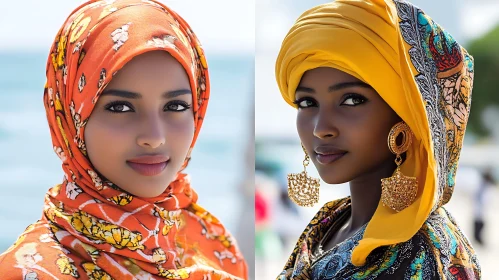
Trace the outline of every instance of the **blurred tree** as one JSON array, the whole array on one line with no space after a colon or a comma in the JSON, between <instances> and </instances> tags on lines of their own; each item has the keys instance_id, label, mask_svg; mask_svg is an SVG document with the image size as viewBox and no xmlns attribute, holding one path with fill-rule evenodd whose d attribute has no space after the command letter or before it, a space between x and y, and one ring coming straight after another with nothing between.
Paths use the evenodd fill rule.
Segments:
<instances>
[{"instance_id":1,"label":"blurred tree","mask_svg":"<svg viewBox=\"0 0 499 280\"><path fill-rule=\"evenodd\" d=\"M484 125L482 119L482 115L487 106L494 105L499 107L499 25L481 37L472 41L467 49L474 58L474 69L475 73L474 80L471 110L469 121L469 130L478 136L483 137L490 136L490 131Z\"/></svg>"}]
</instances>

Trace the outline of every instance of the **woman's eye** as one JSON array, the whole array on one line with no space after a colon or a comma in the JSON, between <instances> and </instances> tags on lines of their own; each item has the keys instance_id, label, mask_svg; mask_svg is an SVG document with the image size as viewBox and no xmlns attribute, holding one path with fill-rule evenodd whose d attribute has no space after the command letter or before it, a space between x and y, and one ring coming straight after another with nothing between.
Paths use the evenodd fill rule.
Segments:
<instances>
[{"instance_id":1,"label":"woman's eye","mask_svg":"<svg viewBox=\"0 0 499 280\"><path fill-rule=\"evenodd\" d=\"M303 109L303 108L307 108L315 106L315 102L313 100L309 99L299 99L301 100L297 100L293 103L297 104L298 108Z\"/></svg>"},{"instance_id":2,"label":"woman's eye","mask_svg":"<svg viewBox=\"0 0 499 280\"><path fill-rule=\"evenodd\" d=\"M190 108L190 105L184 102L169 102L165 107L166 110L169 111L175 111L179 112L184 111Z\"/></svg>"},{"instance_id":3,"label":"woman's eye","mask_svg":"<svg viewBox=\"0 0 499 280\"><path fill-rule=\"evenodd\" d=\"M355 106L363 103L367 100L363 97L359 96L353 96L345 99L342 103L342 105L353 106Z\"/></svg>"},{"instance_id":4,"label":"woman's eye","mask_svg":"<svg viewBox=\"0 0 499 280\"><path fill-rule=\"evenodd\" d=\"M108 106L107 105L107 110L118 113L134 111L128 105L124 104L112 104Z\"/></svg>"},{"instance_id":5,"label":"woman's eye","mask_svg":"<svg viewBox=\"0 0 499 280\"><path fill-rule=\"evenodd\" d=\"M305 108L308 107L312 106L314 104L309 100L303 100L305 101L301 101L299 104L300 106Z\"/></svg>"}]
</instances>

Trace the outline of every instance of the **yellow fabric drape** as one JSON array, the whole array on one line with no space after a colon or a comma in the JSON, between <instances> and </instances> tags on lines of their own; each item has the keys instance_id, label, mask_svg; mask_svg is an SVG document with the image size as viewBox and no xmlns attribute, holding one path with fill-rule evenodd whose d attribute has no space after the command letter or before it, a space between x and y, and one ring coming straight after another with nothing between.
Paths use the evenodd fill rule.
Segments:
<instances>
[{"instance_id":1,"label":"yellow fabric drape","mask_svg":"<svg viewBox=\"0 0 499 280\"><path fill-rule=\"evenodd\" d=\"M413 143L401 168L404 175L417 177L419 184L419 191L416 202L398 214L380 203L367 227L363 238L352 253L352 263L358 266L363 264L371 251L380 246L407 241L420 229L436 202L437 174L437 165L433 152L433 146L424 101L414 78L417 73L407 53L408 46L401 36L396 8L392 1L374 0L368 1L350 0L324 4L311 9L301 15L284 39L276 64L276 77L281 94L287 103L293 106L295 91L304 73L308 70L320 67L331 67L345 72L371 85L397 114L409 125L415 136Z\"/></svg>"}]
</instances>

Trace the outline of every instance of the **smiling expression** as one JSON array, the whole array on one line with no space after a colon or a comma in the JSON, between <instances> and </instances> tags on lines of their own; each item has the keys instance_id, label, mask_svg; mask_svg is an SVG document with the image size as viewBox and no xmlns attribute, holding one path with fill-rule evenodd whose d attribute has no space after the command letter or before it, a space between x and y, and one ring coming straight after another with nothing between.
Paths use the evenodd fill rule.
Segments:
<instances>
[{"instance_id":1,"label":"smiling expression","mask_svg":"<svg viewBox=\"0 0 499 280\"><path fill-rule=\"evenodd\" d=\"M160 195L175 178L185 160L194 135L194 120L192 108L192 95L188 76L180 63L165 51L152 51L135 57L116 74L100 96L86 126L85 139L90 160L98 172L104 177L125 191L140 197L154 197Z\"/></svg>"}]
</instances>

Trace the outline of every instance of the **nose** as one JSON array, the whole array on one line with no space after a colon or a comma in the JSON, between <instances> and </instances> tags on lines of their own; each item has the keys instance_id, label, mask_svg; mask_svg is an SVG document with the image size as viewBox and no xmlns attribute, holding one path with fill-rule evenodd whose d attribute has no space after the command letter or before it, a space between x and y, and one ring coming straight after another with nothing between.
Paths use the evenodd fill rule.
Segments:
<instances>
[{"instance_id":1,"label":"nose","mask_svg":"<svg viewBox=\"0 0 499 280\"><path fill-rule=\"evenodd\" d=\"M335 118L332 110L322 109L316 117L314 130L313 133L315 137L322 139L337 137L339 136L339 131L338 127L334 123Z\"/></svg>"},{"instance_id":2,"label":"nose","mask_svg":"<svg viewBox=\"0 0 499 280\"><path fill-rule=\"evenodd\" d=\"M137 137L137 144L142 147L151 149L155 149L165 144L166 140L166 135L163 123L162 122L160 116L156 116L150 115L151 116L144 117L140 124L141 129Z\"/></svg>"}]
</instances>

